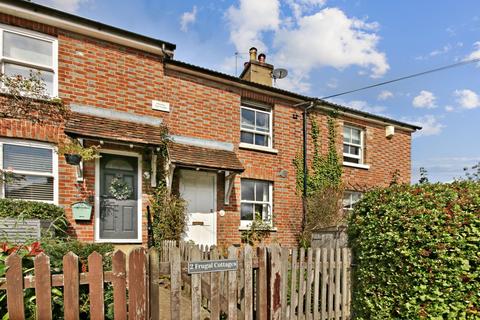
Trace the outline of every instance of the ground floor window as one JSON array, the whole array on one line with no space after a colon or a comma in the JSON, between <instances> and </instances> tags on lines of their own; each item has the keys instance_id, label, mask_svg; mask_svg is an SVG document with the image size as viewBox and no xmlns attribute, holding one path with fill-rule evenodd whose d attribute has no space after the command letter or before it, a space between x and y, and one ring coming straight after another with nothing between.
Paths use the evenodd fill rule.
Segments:
<instances>
[{"instance_id":1,"label":"ground floor window","mask_svg":"<svg viewBox=\"0 0 480 320\"><path fill-rule=\"evenodd\" d=\"M354 209L353 208L354 204L360 200L362 196L362 194L361 192L353 191L345 191L343 199L343 206L344 210L350 211Z\"/></svg>"},{"instance_id":2,"label":"ground floor window","mask_svg":"<svg viewBox=\"0 0 480 320\"><path fill-rule=\"evenodd\" d=\"M272 197L273 187L272 183L268 181L248 179L241 179L241 226L247 226L252 223L256 216L260 218L265 222L272 223Z\"/></svg>"},{"instance_id":3,"label":"ground floor window","mask_svg":"<svg viewBox=\"0 0 480 320\"><path fill-rule=\"evenodd\" d=\"M4 173L4 182L1 188L1 195L6 198L39 201L54 203L56 202L57 164L57 156L52 145L33 142L0 140L0 168Z\"/></svg>"}]
</instances>

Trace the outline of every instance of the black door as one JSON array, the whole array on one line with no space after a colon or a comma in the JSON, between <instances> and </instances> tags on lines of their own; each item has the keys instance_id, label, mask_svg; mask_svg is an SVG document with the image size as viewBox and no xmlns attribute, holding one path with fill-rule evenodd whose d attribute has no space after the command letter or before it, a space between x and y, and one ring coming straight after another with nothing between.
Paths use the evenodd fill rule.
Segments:
<instances>
[{"instance_id":1,"label":"black door","mask_svg":"<svg viewBox=\"0 0 480 320\"><path fill-rule=\"evenodd\" d=\"M137 239L138 235L138 182L138 158L125 156L116 155L102 154L100 161L100 239Z\"/></svg>"}]
</instances>

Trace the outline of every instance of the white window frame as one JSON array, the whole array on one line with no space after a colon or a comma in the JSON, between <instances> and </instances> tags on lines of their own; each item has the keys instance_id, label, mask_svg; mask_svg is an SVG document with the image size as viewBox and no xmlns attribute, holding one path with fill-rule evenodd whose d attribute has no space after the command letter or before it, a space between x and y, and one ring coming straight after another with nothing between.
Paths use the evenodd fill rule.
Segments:
<instances>
[{"instance_id":1,"label":"white window frame","mask_svg":"<svg viewBox=\"0 0 480 320\"><path fill-rule=\"evenodd\" d=\"M267 182L269 185L269 201L259 201L245 200L241 199L241 193L242 195L241 187L242 183L240 183L240 197L241 202L240 207L240 227L248 229L253 221L254 220L241 220L241 204L246 203L256 205L254 204L268 205L268 214L267 212L268 217L262 217L263 222L266 222L273 226L273 181L264 180L249 178L241 178L241 181L246 180L262 182ZM256 185L254 188L254 195L256 192Z\"/></svg>"},{"instance_id":2,"label":"white window frame","mask_svg":"<svg viewBox=\"0 0 480 320\"><path fill-rule=\"evenodd\" d=\"M21 28L3 24L0 24L0 69L3 74L4 70L5 63L10 63L43 71L53 72L53 78L52 97L58 96L58 40L54 37L37 32ZM52 65L48 66L40 64L36 64L22 60L3 56L3 47L4 43L3 41L4 35L3 37L4 31L52 43Z\"/></svg>"},{"instance_id":3,"label":"white window frame","mask_svg":"<svg viewBox=\"0 0 480 320\"><path fill-rule=\"evenodd\" d=\"M253 143L242 142L240 136L240 142L242 145L251 146L254 148L266 148L270 149L273 148L273 109L266 106L257 106L253 104L247 103L242 103L240 110L240 132L247 132L262 135L267 137L268 141L268 145L264 146ZM269 132L265 132L247 128L242 128L242 116L241 112L244 109L260 113L269 114Z\"/></svg>"},{"instance_id":4,"label":"white window frame","mask_svg":"<svg viewBox=\"0 0 480 320\"><path fill-rule=\"evenodd\" d=\"M347 143L342 139L343 162L346 163L351 164L349 163L356 164L364 164L364 147L365 149L364 136L365 130L362 128L354 126L348 125L344 125L344 129L342 133L343 138L344 134L345 129L355 130L359 130L360 132L360 144L351 143L351 142ZM343 146L345 145L357 147L359 148L359 155L348 153L343 152ZM352 158L360 160L359 161L358 163L347 161L346 162L345 157Z\"/></svg>"},{"instance_id":5,"label":"white window frame","mask_svg":"<svg viewBox=\"0 0 480 320\"><path fill-rule=\"evenodd\" d=\"M355 204L357 202L363 197L363 193L358 191L354 191L348 190L344 192L344 199L346 194L347 195L349 196L349 203L346 207L344 203L343 202L343 198L342 200L342 204L344 211L349 212L353 211L353 207ZM353 196L356 194L360 195L359 199L358 200L354 202L353 201Z\"/></svg>"},{"instance_id":6,"label":"white window frame","mask_svg":"<svg viewBox=\"0 0 480 320\"><path fill-rule=\"evenodd\" d=\"M58 155L57 150L55 146L47 143L38 142L34 141L28 141L16 139L0 139L0 169L8 169L4 168L3 159L3 145L6 144L14 145L37 148L40 148L52 150L52 173L42 172L38 172L19 170L12 170L12 173L24 175L40 176L45 177L51 177L54 179L53 184L53 201L37 200L31 200L29 199L25 201L43 202L58 205L59 190L58 171ZM0 198L5 198L5 185L0 182ZM24 200L23 198L18 200Z\"/></svg>"}]
</instances>

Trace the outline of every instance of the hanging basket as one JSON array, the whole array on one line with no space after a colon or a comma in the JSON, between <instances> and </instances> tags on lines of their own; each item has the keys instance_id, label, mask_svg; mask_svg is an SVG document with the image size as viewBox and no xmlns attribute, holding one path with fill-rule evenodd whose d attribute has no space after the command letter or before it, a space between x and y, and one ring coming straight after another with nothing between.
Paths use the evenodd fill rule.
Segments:
<instances>
[{"instance_id":1,"label":"hanging basket","mask_svg":"<svg viewBox=\"0 0 480 320\"><path fill-rule=\"evenodd\" d=\"M65 159L67 163L67 164L72 165L79 165L82 159L82 156L78 154L65 154Z\"/></svg>"}]
</instances>

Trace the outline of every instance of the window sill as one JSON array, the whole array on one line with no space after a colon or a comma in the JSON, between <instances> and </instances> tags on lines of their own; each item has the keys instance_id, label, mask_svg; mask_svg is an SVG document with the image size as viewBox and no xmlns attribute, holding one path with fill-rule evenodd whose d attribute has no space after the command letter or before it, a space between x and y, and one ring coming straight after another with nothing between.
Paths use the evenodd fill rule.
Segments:
<instances>
[{"instance_id":1,"label":"window sill","mask_svg":"<svg viewBox=\"0 0 480 320\"><path fill-rule=\"evenodd\" d=\"M343 162L343 166L352 167L356 168L363 169L367 170L370 169L370 165L362 164L353 163L347 162Z\"/></svg>"},{"instance_id":2,"label":"window sill","mask_svg":"<svg viewBox=\"0 0 480 320\"><path fill-rule=\"evenodd\" d=\"M251 229L250 226L239 226L238 230L241 231L247 231ZM264 231L275 232L276 232L279 230L275 227L273 227L267 230Z\"/></svg>"},{"instance_id":3,"label":"window sill","mask_svg":"<svg viewBox=\"0 0 480 320\"><path fill-rule=\"evenodd\" d=\"M266 147L250 144L241 142L240 144L239 142L239 148L244 149L246 149L258 151L275 154L278 154L278 150L270 147Z\"/></svg>"}]
</instances>

